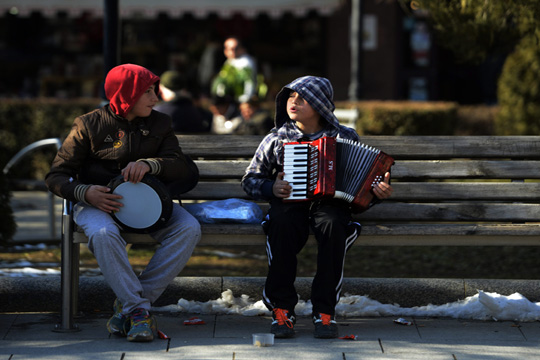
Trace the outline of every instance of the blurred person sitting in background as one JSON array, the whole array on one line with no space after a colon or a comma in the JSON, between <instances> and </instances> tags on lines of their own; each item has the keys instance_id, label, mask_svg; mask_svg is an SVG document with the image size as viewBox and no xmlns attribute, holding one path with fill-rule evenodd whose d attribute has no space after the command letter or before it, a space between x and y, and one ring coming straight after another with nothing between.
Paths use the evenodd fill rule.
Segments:
<instances>
[{"instance_id":1,"label":"blurred person sitting in background","mask_svg":"<svg viewBox=\"0 0 540 360\"><path fill-rule=\"evenodd\" d=\"M241 122L235 130L235 134L248 135L266 135L274 126L274 122L269 112L262 108L261 109L261 104L257 96L252 96L247 102L240 104Z\"/></svg>"},{"instance_id":2,"label":"blurred person sitting in background","mask_svg":"<svg viewBox=\"0 0 540 360\"><path fill-rule=\"evenodd\" d=\"M178 71L170 70L165 72L161 75L160 90L160 95L163 101L155 106L154 110L167 114L172 118L173 126L173 130L177 133L202 133L210 131L212 120L212 113L195 105L190 93L186 88L187 83L185 77Z\"/></svg>"},{"instance_id":3,"label":"blurred person sitting in background","mask_svg":"<svg viewBox=\"0 0 540 360\"><path fill-rule=\"evenodd\" d=\"M210 108L211 113L212 111L213 117L211 127L211 132L215 134L234 134L242 121L238 105L231 96L213 96Z\"/></svg>"}]
</instances>

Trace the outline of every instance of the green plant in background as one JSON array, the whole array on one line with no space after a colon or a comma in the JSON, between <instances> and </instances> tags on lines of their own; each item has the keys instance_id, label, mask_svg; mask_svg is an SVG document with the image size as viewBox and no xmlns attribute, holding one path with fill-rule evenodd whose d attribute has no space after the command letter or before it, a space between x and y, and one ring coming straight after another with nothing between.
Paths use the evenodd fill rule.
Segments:
<instances>
[{"instance_id":1,"label":"green plant in background","mask_svg":"<svg viewBox=\"0 0 540 360\"><path fill-rule=\"evenodd\" d=\"M413 11L427 11L430 22L435 33L438 44L453 51L458 61L480 63L490 55L496 53L508 53L519 40L523 30L516 26L516 20L522 17L521 13L524 7L534 6L535 0L515 0L511 1L503 0L447 0L443 1L435 0L413 0L408 2Z\"/></svg>"},{"instance_id":2,"label":"green plant in background","mask_svg":"<svg viewBox=\"0 0 540 360\"><path fill-rule=\"evenodd\" d=\"M494 135L495 133L494 127L495 119L499 111L499 107L490 105L469 105L463 106L464 105L458 107L457 118L458 116L458 121L454 135Z\"/></svg>"},{"instance_id":3,"label":"green plant in background","mask_svg":"<svg viewBox=\"0 0 540 360\"><path fill-rule=\"evenodd\" d=\"M94 99L70 101L51 99L25 100L7 99L0 102L0 170L2 170L9 161L19 150L36 141L49 138L64 138L67 134L75 117L90 111L99 105L99 101ZM0 222L0 245L6 245L16 232L16 225L10 203L11 192L9 186L9 178L37 179L42 180L48 171L56 151L54 147L36 150L12 168L6 176L1 172L0 177Z\"/></svg>"},{"instance_id":4,"label":"green plant in background","mask_svg":"<svg viewBox=\"0 0 540 360\"><path fill-rule=\"evenodd\" d=\"M513 135L538 134L540 129L539 89L540 77L540 0L494 0L490 1L482 0L400 0L402 4L409 6L412 11L426 11L436 35L437 43L452 50L456 58L464 62L482 62L491 55L508 54L506 61L499 79L497 92L500 111L496 118L496 135Z\"/></svg>"},{"instance_id":5,"label":"green plant in background","mask_svg":"<svg viewBox=\"0 0 540 360\"><path fill-rule=\"evenodd\" d=\"M21 100L10 99L0 102L0 167L3 168L12 157L22 148L36 141L48 138L64 138L68 133L75 118L96 108L99 104L99 100L93 99L83 99L70 101L53 99ZM56 150L51 148L36 151L27 159L10 170L9 177L33 178L42 179L49 167Z\"/></svg>"},{"instance_id":6,"label":"green plant in background","mask_svg":"<svg viewBox=\"0 0 540 360\"><path fill-rule=\"evenodd\" d=\"M497 134L504 135L536 135L540 134L540 45L528 37L523 40L512 54L506 60L503 71L498 82L498 95L500 110L496 118L495 125Z\"/></svg>"},{"instance_id":7,"label":"green plant in background","mask_svg":"<svg viewBox=\"0 0 540 360\"><path fill-rule=\"evenodd\" d=\"M360 115L356 125L357 132L361 135L452 135L455 133L457 121L457 104L448 102L434 103L436 102L402 102L380 101L368 101L364 102L358 102L350 105L357 107L359 111Z\"/></svg>"}]
</instances>

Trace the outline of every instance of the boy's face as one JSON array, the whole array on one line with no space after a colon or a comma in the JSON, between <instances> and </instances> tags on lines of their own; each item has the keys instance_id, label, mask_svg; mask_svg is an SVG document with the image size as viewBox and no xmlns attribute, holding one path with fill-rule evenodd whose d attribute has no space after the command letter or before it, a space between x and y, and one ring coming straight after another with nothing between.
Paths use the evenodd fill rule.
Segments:
<instances>
[{"instance_id":1,"label":"boy's face","mask_svg":"<svg viewBox=\"0 0 540 360\"><path fill-rule=\"evenodd\" d=\"M303 125L314 125L318 124L320 116L319 113L314 110L309 103L306 102L297 92L291 91L288 98L287 103L287 113L290 119L295 121Z\"/></svg>"},{"instance_id":2,"label":"boy's face","mask_svg":"<svg viewBox=\"0 0 540 360\"><path fill-rule=\"evenodd\" d=\"M132 120L138 117L148 117L150 114L153 108L159 100L156 94L155 89L155 83L146 90L140 98L127 115L127 120Z\"/></svg>"}]
</instances>

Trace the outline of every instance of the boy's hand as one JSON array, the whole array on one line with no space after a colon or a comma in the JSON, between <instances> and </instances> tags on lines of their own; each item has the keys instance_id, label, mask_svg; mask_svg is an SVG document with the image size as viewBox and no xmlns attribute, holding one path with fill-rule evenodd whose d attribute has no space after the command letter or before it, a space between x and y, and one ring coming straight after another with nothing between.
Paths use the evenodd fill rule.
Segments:
<instances>
[{"instance_id":1,"label":"boy's hand","mask_svg":"<svg viewBox=\"0 0 540 360\"><path fill-rule=\"evenodd\" d=\"M286 198L290 196L292 189L292 188L287 181L283 180L284 174L284 172L279 172L273 186L273 195L279 198Z\"/></svg>"},{"instance_id":2,"label":"boy's hand","mask_svg":"<svg viewBox=\"0 0 540 360\"><path fill-rule=\"evenodd\" d=\"M146 162L140 161L138 162L131 162L123 169L122 169L121 173L124 177L124 181L129 181L133 183L137 183L141 181L145 174L151 170L149 165Z\"/></svg>"},{"instance_id":3,"label":"boy's hand","mask_svg":"<svg viewBox=\"0 0 540 360\"><path fill-rule=\"evenodd\" d=\"M99 209L108 213L114 212L120 210L118 209L124 205L116 200L123 198L121 195L112 194L109 187L97 185L93 185L85 192L85 200L90 204Z\"/></svg>"},{"instance_id":4,"label":"boy's hand","mask_svg":"<svg viewBox=\"0 0 540 360\"><path fill-rule=\"evenodd\" d=\"M389 184L390 178L390 174L388 171L386 174L385 172L384 180L378 184L373 187L373 192L376 197L380 199L385 199L390 197L393 191L393 187Z\"/></svg>"}]
</instances>

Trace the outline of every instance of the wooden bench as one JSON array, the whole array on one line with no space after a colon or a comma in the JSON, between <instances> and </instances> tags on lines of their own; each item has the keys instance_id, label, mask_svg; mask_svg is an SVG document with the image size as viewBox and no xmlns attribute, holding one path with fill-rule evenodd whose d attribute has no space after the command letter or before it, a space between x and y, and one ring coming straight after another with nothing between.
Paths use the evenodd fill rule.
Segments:
<instances>
[{"instance_id":1,"label":"wooden bench","mask_svg":"<svg viewBox=\"0 0 540 360\"><path fill-rule=\"evenodd\" d=\"M395 190L392 198L355 217L364 225L359 243L363 245L392 246L416 245L540 245L540 137L536 136L364 136L362 141L386 152L395 158L396 162L392 169L392 184ZM199 167L201 178L197 187L185 195L182 201L205 201L247 197L240 185L240 180L262 137L258 136L214 135L180 135L179 141L183 151L194 159ZM77 305L79 270L79 244L88 242L84 234L72 231L74 225L68 207L64 208L62 250L62 322L60 329L68 330L73 328L72 315ZM263 245L265 239L260 225L235 224L203 224L201 245ZM128 243L147 242L150 238L146 235L126 234ZM268 205L260 203L265 211Z\"/></svg>"}]
</instances>

